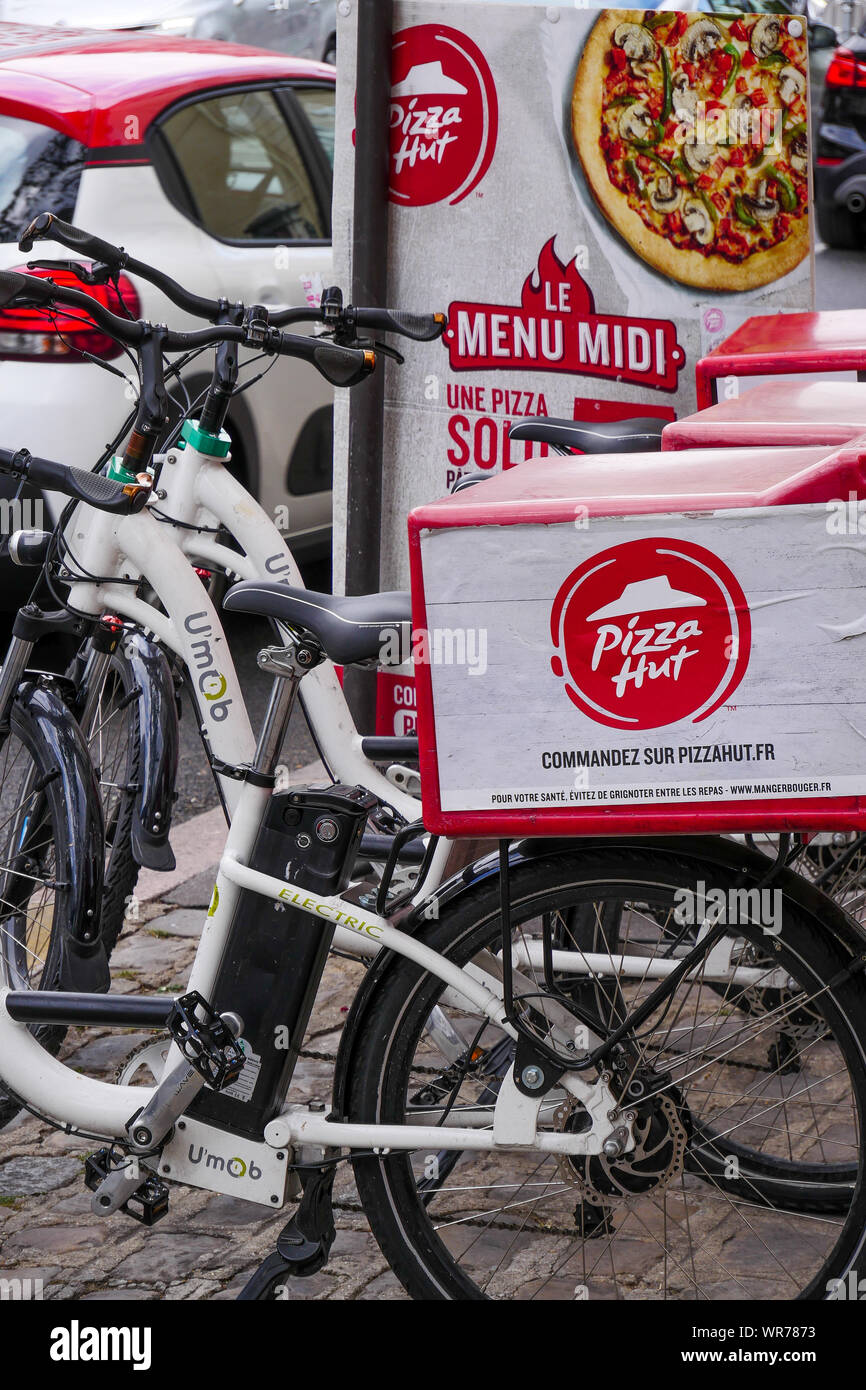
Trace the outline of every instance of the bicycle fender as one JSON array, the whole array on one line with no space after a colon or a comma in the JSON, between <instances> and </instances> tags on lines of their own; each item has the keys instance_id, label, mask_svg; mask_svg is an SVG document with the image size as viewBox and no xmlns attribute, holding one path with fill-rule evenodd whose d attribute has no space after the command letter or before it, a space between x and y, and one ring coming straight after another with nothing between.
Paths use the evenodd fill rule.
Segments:
<instances>
[{"instance_id":1,"label":"bicycle fender","mask_svg":"<svg viewBox=\"0 0 866 1390\"><path fill-rule=\"evenodd\" d=\"M159 646L139 632L132 632L124 639L123 652L129 667L133 686L139 691L137 703L140 753L139 784L131 825L131 849L136 862L145 868L166 871L175 869L176 861L168 839L177 773L179 741L177 706L172 675L167 659Z\"/></svg>"},{"instance_id":2,"label":"bicycle fender","mask_svg":"<svg viewBox=\"0 0 866 1390\"><path fill-rule=\"evenodd\" d=\"M510 869L562 854L615 846L626 849L650 849L656 854L667 854L678 859L693 857L705 866L714 863L723 869L744 874L744 887L753 886L765 878L772 865L771 858L734 840L721 837L636 837L533 838L513 843L509 849ZM779 887L798 909L813 919L815 932L832 936L851 961L866 956L866 930L811 883L792 869L786 869L773 879L772 887ZM335 1120L344 1118L346 1083L351 1070L356 1047L362 1047L366 1019L385 974L396 966L399 958L393 950L382 950L374 959L353 1000L340 1041L333 1084L332 1105ZM401 924L401 930L412 936L428 921L436 921L445 909L476 890L480 884L499 875L499 857L496 851L477 860L449 878Z\"/></svg>"},{"instance_id":3,"label":"bicycle fender","mask_svg":"<svg viewBox=\"0 0 866 1390\"><path fill-rule=\"evenodd\" d=\"M108 962L100 931L99 915L103 889L104 833L99 787L83 734L57 690L44 681L25 681L14 700L35 725L50 754L51 762L60 778L67 820L69 878L73 886L68 928L61 940L57 988L69 991L106 992L111 984Z\"/></svg>"}]
</instances>

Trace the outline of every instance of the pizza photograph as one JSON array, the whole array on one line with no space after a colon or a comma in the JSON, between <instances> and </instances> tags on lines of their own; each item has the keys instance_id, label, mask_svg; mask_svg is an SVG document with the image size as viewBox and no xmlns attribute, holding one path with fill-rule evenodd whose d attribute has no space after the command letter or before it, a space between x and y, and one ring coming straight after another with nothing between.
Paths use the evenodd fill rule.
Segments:
<instances>
[{"instance_id":1,"label":"pizza photograph","mask_svg":"<svg viewBox=\"0 0 866 1390\"><path fill-rule=\"evenodd\" d=\"M704 290L741 292L772 283L798 266L810 250L807 53L803 23L783 14L716 14L621 10L602 12L590 32L579 61L572 95L571 132L584 175L603 214L636 254L668 278Z\"/></svg>"}]
</instances>

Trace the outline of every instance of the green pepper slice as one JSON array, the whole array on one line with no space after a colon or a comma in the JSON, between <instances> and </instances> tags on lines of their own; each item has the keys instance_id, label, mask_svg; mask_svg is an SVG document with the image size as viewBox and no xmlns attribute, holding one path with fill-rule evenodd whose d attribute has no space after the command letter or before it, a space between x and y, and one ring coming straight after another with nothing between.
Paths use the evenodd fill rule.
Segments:
<instances>
[{"instance_id":1,"label":"green pepper slice","mask_svg":"<svg viewBox=\"0 0 866 1390\"><path fill-rule=\"evenodd\" d=\"M643 195L647 189L643 177L634 160L628 158L625 162L624 167L627 173L632 179L638 194Z\"/></svg>"},{"instance_id":2,"label":"green pepper slice","mask_svg":"<svg viewBox=\"0 0 866 1390\"><path fill-rule=\"evenodd\" d=\"M786 143L795 138L806 133L807 127L807 123L803 121L790 126L790 128L783 130L783 142Z\"/></svg>"},{"instance_id":3,"label":"green pepper slice","mask_svg":"<svg viewBox=\"0 0 866 1390\"><path fill-rule=\"evenodd\" d=\"M722 51L726 53L732 57L734 61L726 82L722 90L722 97L726 94L734 81L741 67L741 61L739 50L730 41L722 46Z\"/></svg>"},{"instance_id":4,"label":"green pepper slice","mask_svg":"<svg viewBox=\"0 0 866 1390\"><path fill-rule=\"evenodd\" d=\"M635 103L638 99L636 95L629 93L623 93L612 99L608 104L608 109L615 107L629 105Z\"/></svg>"},{"instance_id":5,"label":"green pepper slice","mask_svg":"<svg viewBox=\"0 0 866 1390\"><path fill-rule=\"evenodd\" d=\"M673 161L673 172L680 174L691 184L695 181L696 176L689 168L681 156L677 156Z\"/></svg>"},{"instance_id":6,"label":"green pepper slice","mask_svg":"<svg viewBox=\"0 0 866 1390\"><path fill-rule=\"evenodd\" d=\"M796 210L798 200L793 185L786 175L781 172L776 166L770 165L767 169L767 176L775 182L779 190L780 201L783 209L788 212Z\"/></svg>"},{"instance_id":7,"label":"green pepper slice","mask_svg":"<svg viewBox=\"0 0 866 1390\"><path fill-rule=\"evenodd\" d=\"M786 64L788 60L785 54L778 49L765 58L760 60L758 66L762 68L769 68L780 65Z\"/></svg>"},{"instance_id":8,"label":"green pepper slice","mask_svg":"<svg viewBox=\"0 0 866 1390\"><path fill-rule=\"evenodd\" d=\"M717 223L719 219L719 212L709 195L702 189L698 189L698 193L706 208L713 222Z\"/></svg>"},{"instance_id":9,"label":"green pepper slice","mask_svg":"<svg viewBox=\"0 0 866 1390\"><path fill-rule=\"evenodd\" d=\"M746 209L741 196L736 196L734 200L734 207L735 213L739 221L744 225L748 227L753 228L757 226L757 221Z\"/></svg>"},{"instance_id":10,"label":"green pepper slice","mask_svg":"<svg viewBox=\"0 0 866 1390\"><path fill-rule=\"evenodd\" d=\"M660 156L654 151L651 150L647 152L647 157L651 159L675 179L676 175L676 171L675 167Z\"/></svg>"},{"instance_id":11,"label":"green pepper slice","mask_svg":"<svg viewBox=\"0 0 866 1390\"><path fill-rule=\"evenodd\" d=\"M660 50L663 81L663 102L660 119L662 126L667 122L672 110L672 87L670 63L666 51L663 46Z\"/></svg>"},{"instance_id":12,"label":"green pepper slice","mask_svg":"<svg viewBox=\"0 0 866 1390\"><path fill-rule=\"evenodd\" d=\"M673 21L675 15L666 12L660 13L650 12L644 16L642 23L645 28L652 31L664 24Z\"/></svg>"}]
</instances>

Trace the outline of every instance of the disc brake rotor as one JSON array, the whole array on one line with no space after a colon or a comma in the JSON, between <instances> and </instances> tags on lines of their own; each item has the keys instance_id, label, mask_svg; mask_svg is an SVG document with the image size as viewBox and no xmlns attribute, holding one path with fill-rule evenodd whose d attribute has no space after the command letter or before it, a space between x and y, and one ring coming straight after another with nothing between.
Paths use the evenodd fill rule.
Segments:
<instances>
[{"instance_id":1,"label":"disc brake rotor","mask_svg":"<svg viewBox=\"0 0 866 1390\"><path fill-rule=\"evenodd\" d=\"M558 1159L559 1176L577 1189L581 1200L594 1206L605 1207L639 1193L644 1193L668 1183L682 1172L690 1128L688 1111L675 1089L671 1088L668 1093L658 1094L635 1108L632 1128L635 1140L634 1148L615 1157L602 1154L571 1156L561 1154ZM579 1102L570 1096L554 1111L554 1125L559 1131L578 1133L589 1126L589 1116Z\"/></svg>"}]
</instances>

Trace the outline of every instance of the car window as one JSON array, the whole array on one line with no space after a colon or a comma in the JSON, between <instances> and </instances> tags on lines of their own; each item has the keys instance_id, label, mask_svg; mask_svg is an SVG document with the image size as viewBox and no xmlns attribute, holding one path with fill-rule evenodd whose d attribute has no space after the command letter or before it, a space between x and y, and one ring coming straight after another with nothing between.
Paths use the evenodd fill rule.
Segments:
<instances>
[{"instance_id":1,"label":"car window","mask_svg":"<svg viewBox=\"0 0 866 1390\"><path fill-rule=\"evenodd\" d=\"M308 170L271 91L248 91L216 96L182 106L162 123L162 133L177 162L205 230L226 240L281 241L327 239L327 234Z\"/></svg>"},{"instance_id":2,"label":"car window","mask_svg":"<svg viewBox=\"0 0 866 1390\"><path fill-rule=\"evenodd\" d=\"M0 115L0 241L16 241L26 224L40 212L50 207L62 220L73 220L81 174L87 152L84 146L55 130L26 120Z\"/></svg>"},{"instance_id":3,"label":"car window","mask_svg":"<svg viewBox=\"0 0 866 1390\"><path fill-rule=\"evenodd\" d=\"M333 87L300 87L294 89L294 93L326 154L330 167L333 169L335 136L335 92Z\"/></svg>"}]
</instances>

